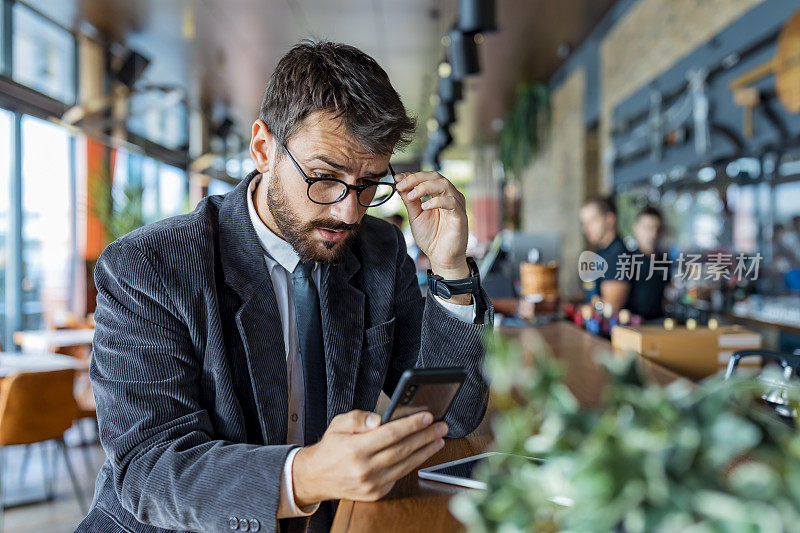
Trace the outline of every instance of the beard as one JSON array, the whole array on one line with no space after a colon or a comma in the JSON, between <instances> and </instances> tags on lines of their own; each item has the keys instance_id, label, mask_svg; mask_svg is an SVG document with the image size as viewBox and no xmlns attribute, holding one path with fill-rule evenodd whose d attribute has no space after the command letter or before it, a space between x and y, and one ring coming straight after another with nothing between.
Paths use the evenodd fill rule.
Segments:
<instances>
[{"instance_id":1,"label":"beard","mask_svg":"<svg viewBox=\"0 0 800 533\"><path fill-rule=\"evenodd\" d=\"M361 223L349 224L330 218L322 218L307 222L300 220L290 207L278 180L271 180L267 192L267 203L273 218L282 234L283 238L294 248L303 262L314 261L325 264L337 263L341 261L357 235ZM348 234L340 241L335 242L318 239L317 228L322 228L336 230L347 230Z\"/></svg>"}]
</instances>

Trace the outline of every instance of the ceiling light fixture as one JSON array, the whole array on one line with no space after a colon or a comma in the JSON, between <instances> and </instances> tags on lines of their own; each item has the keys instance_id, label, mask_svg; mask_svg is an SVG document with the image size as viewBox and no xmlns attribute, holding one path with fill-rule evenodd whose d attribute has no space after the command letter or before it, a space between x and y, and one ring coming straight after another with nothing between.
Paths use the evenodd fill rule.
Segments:
<instances>
[{"instance_id":1,"label":"ceiling light fixture","mask_svg":"<svg viewBox=\"0 0 800 533\"><path fill-rule=\"evenodd\" d=\"M466 33L487 32L496 31L495 10L495 4L494 0L459 0L458 28Z\"/></svg>"},{"instance_id":2,"label":"ceiling light fixture","mask_svg":"<svg viewBox=\"0 0 800 533\"><path fill-rule=\"evenodd\" d=\"M463 98L463 86L461 81L457 81L452 78L452 76L448 76L444 77L440 77L438 95L441 101L452 102L457 102Z\"/></svg>"},{"instance_id":3,"label":"ceiling light fixture","mask_svg":"<svg viewBox=\"0 0 800 533\"><path fill-rule=\"evenodd\" d=\"M477 46L471 35L467 35L459 29L455 28L449 32L450 44L447 49L447 58L452 70L452 77L456 80L461 80L470 75L476 74L480 71L480 67L478 57Z\"/></svg>"}]
</instances>

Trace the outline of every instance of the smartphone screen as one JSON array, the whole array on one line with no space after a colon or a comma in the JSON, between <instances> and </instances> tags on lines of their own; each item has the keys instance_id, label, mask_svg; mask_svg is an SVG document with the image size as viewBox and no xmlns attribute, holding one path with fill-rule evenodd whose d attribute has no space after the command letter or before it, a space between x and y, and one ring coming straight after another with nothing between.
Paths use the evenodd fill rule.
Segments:
<instances>
[{"instance_id":1,"label":"smartphone screen","mask_svg":"<svg viewBox=\"0 0 800 533\"><path fill-rule=\"evenodd\" d=\"M412 415L419 412L428 411L433 415L435 422L443 419L454 397L461 386L460 382L446 383L412 384L407 387L388 420L390 421Z\"/></svg>"}]
</instances>

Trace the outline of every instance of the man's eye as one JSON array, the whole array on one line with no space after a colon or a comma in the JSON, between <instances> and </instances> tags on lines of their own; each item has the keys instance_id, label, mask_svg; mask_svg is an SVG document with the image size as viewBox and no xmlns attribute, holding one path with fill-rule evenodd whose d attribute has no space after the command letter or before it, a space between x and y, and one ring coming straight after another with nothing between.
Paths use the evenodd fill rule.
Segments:
<instances>
[{"instance_id":1,"label":"man's eye","mask_svg":"<svg viewBox=\"0 0 800 533\"><path fill-rule=\"evenodd\" d=\"M314 172L314 177L324 179L329 179L333 178L333 175L326 173L318 172Z\"/></svg>"}]
</instances>

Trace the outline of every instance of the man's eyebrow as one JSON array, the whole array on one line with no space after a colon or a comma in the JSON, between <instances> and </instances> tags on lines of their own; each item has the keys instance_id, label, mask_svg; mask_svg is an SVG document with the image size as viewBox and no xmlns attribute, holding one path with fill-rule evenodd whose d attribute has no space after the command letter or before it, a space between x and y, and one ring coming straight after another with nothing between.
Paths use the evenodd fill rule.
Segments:
<instances>
[{"instance_id":1,"label":"man's eyebrow","mask_svg":"<svg viewBox=\"0 0 800 533\"><path fill-rule=\"evenodd\" d=\"M351 170L348 166L338 163L332 160L326 156L321 154L317 154L312 156L309 160L309 162L316 160L319 160L323 162L337 170L345 172L350 172Z\"/></svg>"},{"instance_id":2,"label":"man's eyebrow","mask_svg":"<svg viewBox=\"0 0 800 533\"><path fill-rule=\"evenodd\" d=\"M347 166L334 161L322 154L316 154L311 157L309 161L319 160L325 163L335 169L343 172L352 173L352 170ZM359 179L379 179L383 178L389 174L388 166L386 171L382 173L368 173L360 177Z\"/></svg>"}]
</instances>

